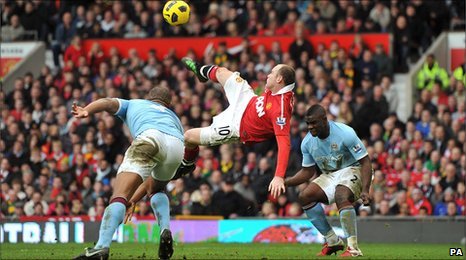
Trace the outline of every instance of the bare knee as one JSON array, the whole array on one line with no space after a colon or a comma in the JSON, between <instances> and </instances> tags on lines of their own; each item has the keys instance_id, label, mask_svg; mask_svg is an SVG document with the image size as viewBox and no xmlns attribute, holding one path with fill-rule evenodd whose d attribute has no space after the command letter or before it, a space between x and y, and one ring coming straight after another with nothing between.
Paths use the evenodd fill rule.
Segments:
<instances>
[{"instance_id":1,"label":"bare knee","mask_svg":"<svg viewBox=\"0 0 466 260\"><path fill-rule=\"evenodd\" d=\"M198 129L191 129L187 131L186 131L184 135L185 143L186 146L196 146L200 144L200 131L195 131Z\"/></svg>"},{"instance_id":2,"label":"bare knee","mask_svg":"<svg viewBox=\"0 0 466 260\"><path fill-rule=\"evenodd\" d=\"M303 207L310 204L314 202L311 197L307 196L304 192L300 192L298 196L298 200L301 206Z\"/></svg>"},{"instance_id":3,"label":"bare knee","mask_svg":"<svg viewBox=\"0 0 466 260\"><path fill-rule=\"evenodd\" d=\"M354 202L354 195L350 189L344 186L339 185L336 190L335 193L335 201L338 208L339 209L340 209L352 206L352 205Z\"/></svg>"}]
</instances>

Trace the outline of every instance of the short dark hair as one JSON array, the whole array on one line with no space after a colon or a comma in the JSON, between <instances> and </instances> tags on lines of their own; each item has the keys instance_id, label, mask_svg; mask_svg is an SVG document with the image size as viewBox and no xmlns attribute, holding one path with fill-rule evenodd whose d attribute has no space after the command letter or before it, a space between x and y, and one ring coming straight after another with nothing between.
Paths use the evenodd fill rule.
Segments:
<instances>
[{"instance_id":1,"label":"short dark hair","mask_svg":"<svg viewBox=\"0 0 466 260\"><path fill-rule=\"evenodd\" d=\"M155 86L155 87L151 89L148 95L148 99L162 103L162 105L169 106L171 103L171 99L172 97L170 91L167 87L159 86Z\"/></svg>"},{"instance_id":2,"label":"short dark hair","mask_svg":"<svg viewBox=\"0 0 466 260\"><path fill-rule=\"evenodd\" d=\"M320 116L326 116L326 110L319 104L314 104L307 110L306 115L307 116L317 115Z\"/></svg>"},{"instance_id":3,"label":"short dark hair","mask_svg":"<svg viewBox=\"0 0 466 260\"><path fill-rule=\"evenodd\" d=\"M281 75L283 78L285 85L285 86L290 84L295 83L295 71L291 66L287 65L282 65L278 71L279 75Z\"/></svg>"}]
</instances>

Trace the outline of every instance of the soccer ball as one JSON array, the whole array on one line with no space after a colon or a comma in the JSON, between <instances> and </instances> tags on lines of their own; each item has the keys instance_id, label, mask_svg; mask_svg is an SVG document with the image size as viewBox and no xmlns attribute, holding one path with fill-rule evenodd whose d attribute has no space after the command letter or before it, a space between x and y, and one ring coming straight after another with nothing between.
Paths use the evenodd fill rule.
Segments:
<instances>
[{"instance_id":1,"label":"soccer ball","mask_svg":"<svg viewBox=\"0 0 466 260\"><path fill-rule=\"evenodd\" d=\"M171 0L173 1L169 1L164 5L163 12L163 16L166 22L173 26L176 26L184 24L188 22L190 17L190 9L189 5L185 2L180 0Z\"/></svg>"}]
</instances>

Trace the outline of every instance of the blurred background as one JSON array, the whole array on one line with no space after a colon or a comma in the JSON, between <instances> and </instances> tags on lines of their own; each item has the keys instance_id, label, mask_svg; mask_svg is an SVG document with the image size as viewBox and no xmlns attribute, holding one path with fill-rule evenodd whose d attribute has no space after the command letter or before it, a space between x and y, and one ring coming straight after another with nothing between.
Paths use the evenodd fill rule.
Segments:
<instances>
[{"instance_id":1,"label":"blurred background","mask_svg":"<svg viewBox=\"0 0 466 260\"><path fill-rule=\"evenodd\" d=\"M205 63L213 63L241 73L258 94L263 91L266 77L276 63L287 63L296 69L295 105L291 126L292 151L287 176L295 174L301 167L300 142L307 133L304 115L309 106L318 102L326 108L330 119L352 126L366 145L375 170L371 191L373 202L370 207L356 207L360 219L413 219L438 217L461 220L464 228L466 159L465 4L464 0L427 0L347 1L325 0L303 1L187 1L191 7L190 23L175 28L164 22L161 11L164 1L41 1L3 1L1 5L1 138L0 142L1 218L4 223L57 220L98 221L109 201L116 172L131 141L130 133L120 120L107 113L100 113L88 119L75 120L69 112L73 102L85 105L101 97L142 98L153 85L163 85L171 88L173 96L172 108L180 118L185 129L210 125L212 118L228 106L221 89L211 83L200 83L181 66L180 57L189 56ZM168 187L172 217L179 219L233 219L251 217L266 219L299 219L303 213L296 196L303 187L291 188L277 199L270 198L267 189L275 168L277 150L275 140L252 146L233 144L201 149L194 174L171 182ZM151 221L155 219L146 200L136 206L135 219ZM335 204L324 207L328 216L338 216ZM82 232L80 242L92 239L76 227L71 232Z\"/></svg>"}]
</instances>

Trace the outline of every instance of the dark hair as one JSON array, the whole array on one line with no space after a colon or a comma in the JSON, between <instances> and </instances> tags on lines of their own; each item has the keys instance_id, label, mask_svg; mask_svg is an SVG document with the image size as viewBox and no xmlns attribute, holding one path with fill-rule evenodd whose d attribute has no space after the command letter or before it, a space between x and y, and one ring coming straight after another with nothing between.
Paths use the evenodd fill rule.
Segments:
<instances>
[{"instance_id":1,"label":"dark hair","mask_svg":"<svg viewBox=\"0 0 466 260\"><path fill-rule=\"evenodd\" d=\"M152 88L149 93L148 95L148 99L154 101L160 102L162 105L169 106L171 102L171 94L169 89L165 87L159 86L155 86L157 87Z\"/></svg>"},{"instance_id":2,"label":"dark hair","mask_svg":"<svg viewBox=\"0 0 466 260\"><path fill-rule=\"evenodd\" d=\"M307 116L317 115L321 115L325 116L326 115L326 111L325 111L324 107L323 107L319 104L314 104L307 110L306 115Z\"/></svg>"},{"instance_id":3,"label":"dark hair","mask_svg":"<svg viewBox=\"0 0 466 260\"><path fill-rule=\"evenodd\" d=\"M291 84L295 82L295 71L292 67L287 65L282 65L278 71L278 74L282 76L284 81L285 85L287 85Z\"/></svg>"}]
</instances>

